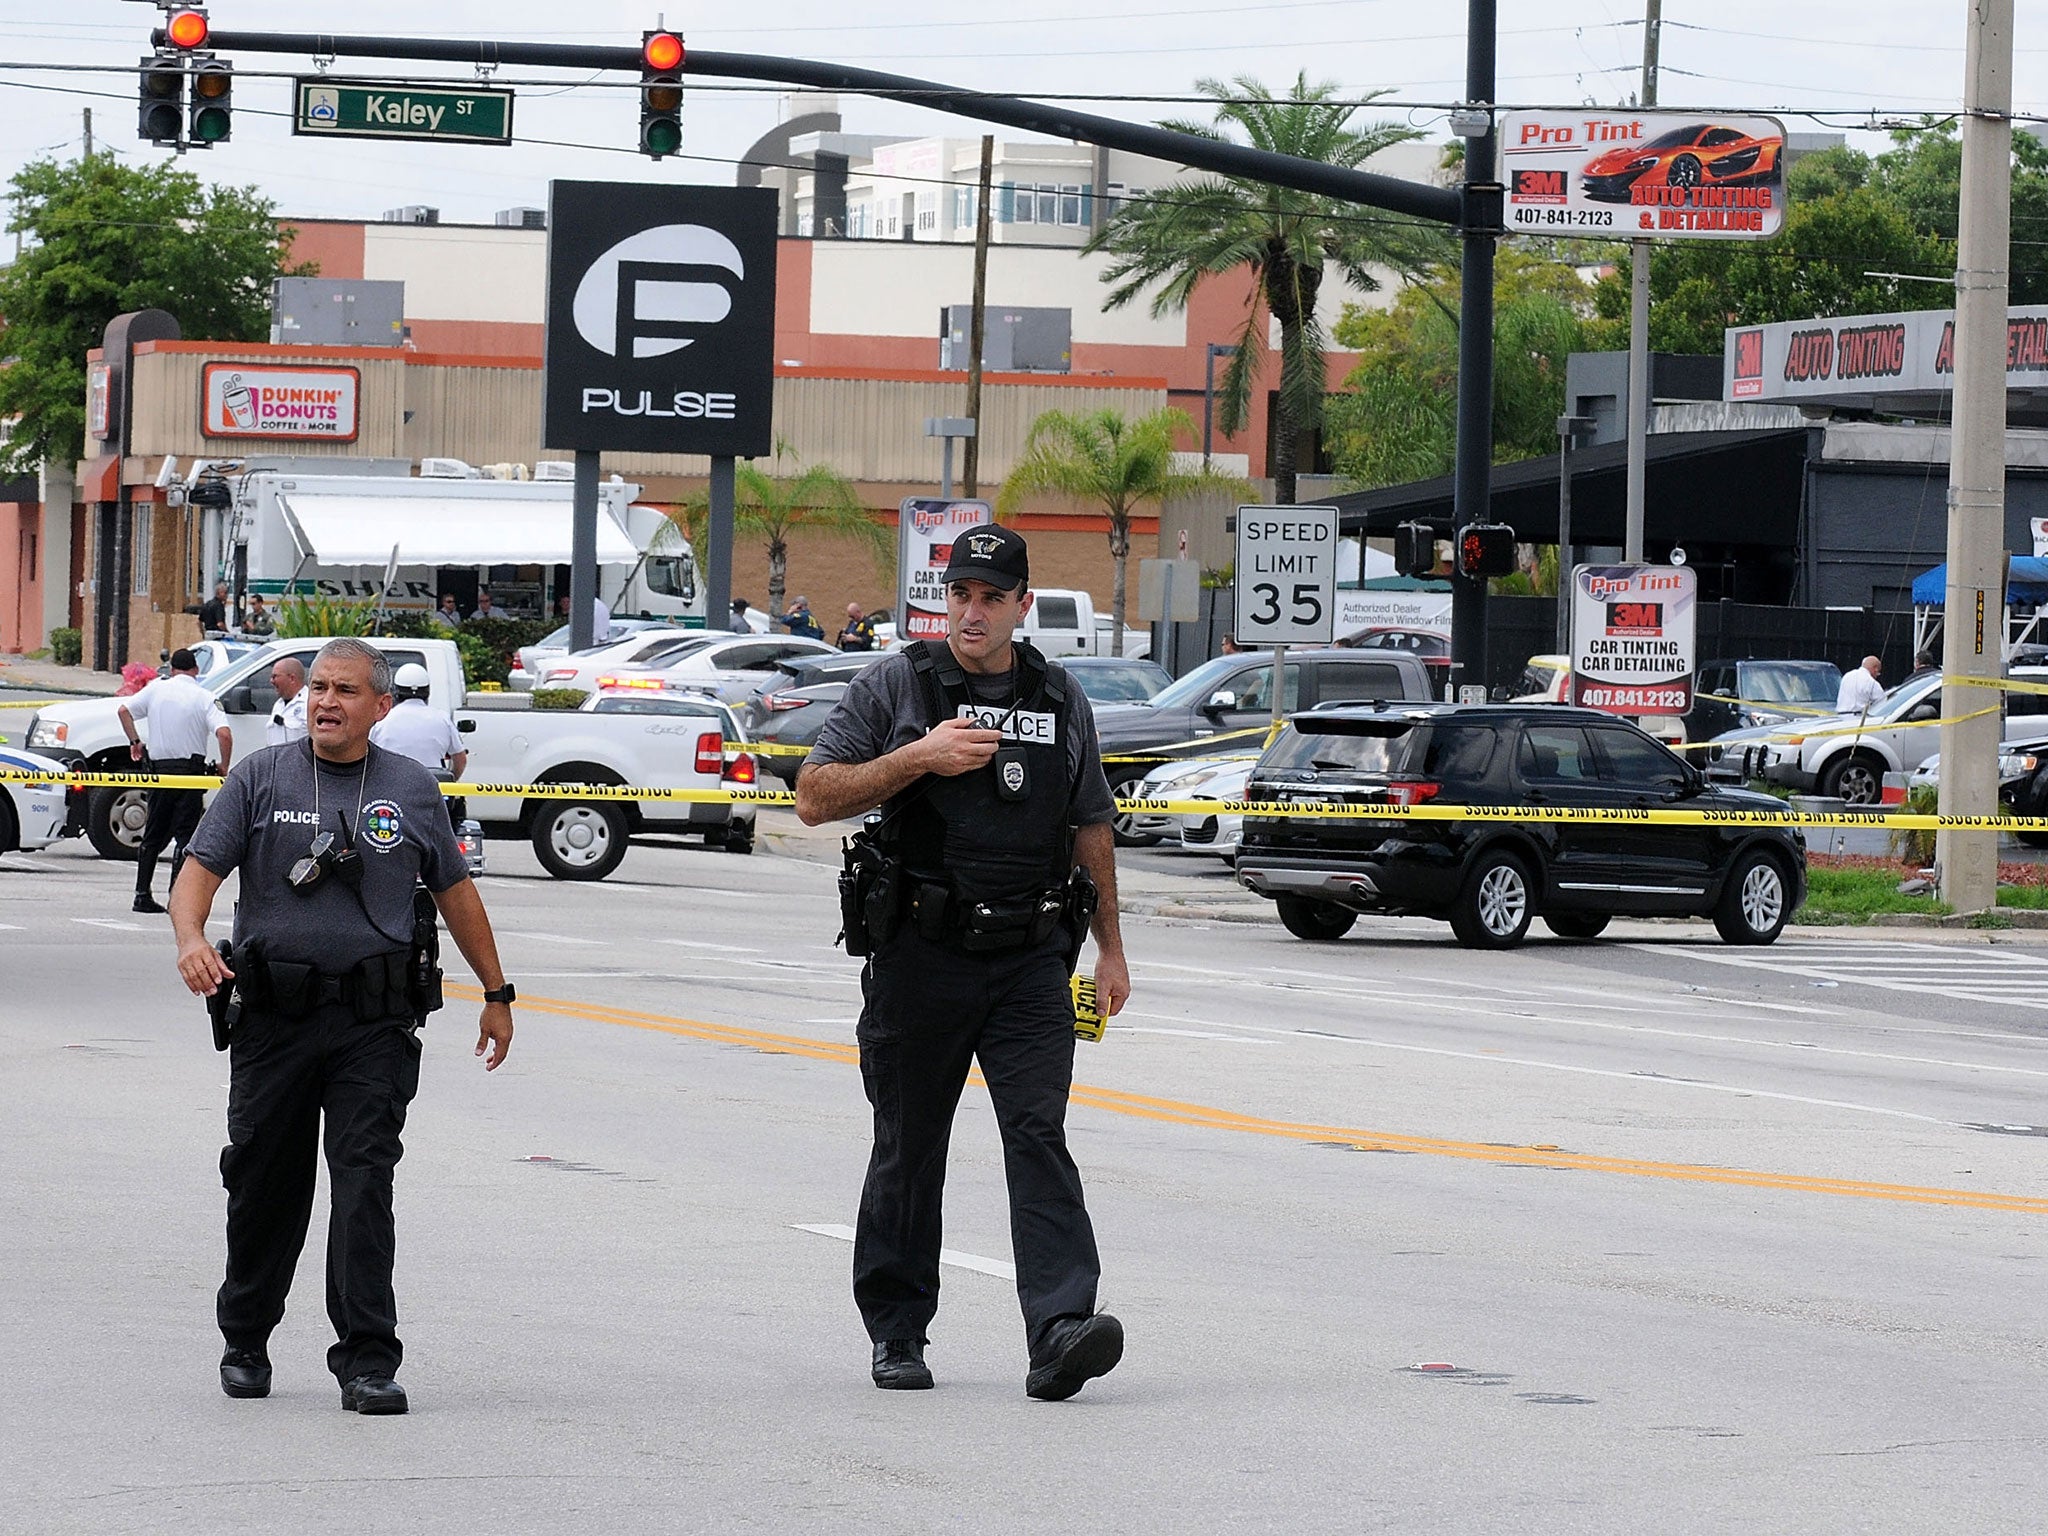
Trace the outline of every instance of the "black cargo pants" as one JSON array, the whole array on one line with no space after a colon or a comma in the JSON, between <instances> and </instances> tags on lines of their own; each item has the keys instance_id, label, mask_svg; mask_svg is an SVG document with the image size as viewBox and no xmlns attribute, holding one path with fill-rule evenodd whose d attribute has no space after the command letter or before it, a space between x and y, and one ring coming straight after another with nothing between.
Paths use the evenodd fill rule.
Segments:
<instances>
[{"instance_id":1,"label":"black cargo pants","mask_svg":"<svg viewBox=\"0 0 2048 1536\"><path fill-rule=\"evenodd\" d=\"M172 871L173 884L184 855L184 850L203 816L205 791L197 789L155 789L149 790L145 823L138 856L136 894L150 895L156 863L165 849L175 842L179 852ZM205 774L207 765L203 757L174 759L150 759L146 766L154 773L169 775Z\"/></svg>"},{"instance_id":2,"label":"black cargo pants","mask_svg":"<svg viewBox=\"0 0 2048 1536\"><path fill-rule=\"evenodd\" d=\"M395 1242L392 1190L407 1108L417 1089L421 1047L410 1019L358 1022L353 1009L329 1003L298 1019L245 1011L230 1046L229 1141L220 1158L227 1198L227 1266L217 1300L218 1324L229 1347L262 1350L279 1320L308 1229L322 1131L332 1193L326 1264L327 1310L338 1341L328 1350L328 1367L343 1384L361 1375L395 1373L401 1361L392 1284Z\"/></svg>"},{"instance_id":3,"label":"black cargo pants","mask_svg":"<svg viewBox=\"0 0 2048 1536\"><path fill-rule=\"evenodd\" d=\"M1068 967L1060 944L1006 954L970 955L931 943L907 928L870 959L863 978L865 1005L858 1029L862 1074L874 1115L874 1143L858 1216L854 1254L854 1295L872 1340L924 1339L938 1302L943 1188L951 1127L971 1061L981 1067L1000 1128L1009 1194L1017 1287L1032 1358L1040 1358L1055 1322L1094 1313L1100 1264L1079 1176L1063 1138L1075 1043Z\"/></svg>"}]
</instances>

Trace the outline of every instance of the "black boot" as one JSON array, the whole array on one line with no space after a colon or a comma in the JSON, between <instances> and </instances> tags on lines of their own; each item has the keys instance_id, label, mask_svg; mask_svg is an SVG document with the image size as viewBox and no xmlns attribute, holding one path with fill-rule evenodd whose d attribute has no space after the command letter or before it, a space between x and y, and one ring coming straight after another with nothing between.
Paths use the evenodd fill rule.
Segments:
<instances>
[{"instance_id":1,"label":"black boot","mask_svg":"<svg viewBox=\"0 0 2048 1536\"><path fill-rule=\"evenodd\" d=\"M872 1374L876 1387L892 1390L924 1390L933 1388L934 1380L924 1360L924 1344L921 1340L899 1339L879 1342L874 1345Z\"/></svg>"},{"instance_id":2,"label":"black boot","mask_svg":"<svg viewBox=\"0 0 2048 1536\"><path fill-rule=\"evenodd\" d=\"M1107 1374L1120 1360L1125 1340L1121 1323L1110 1314L1102 1313L1065 1323L1054 1332L1047 1353L1027 1374L1026 1391L1033 1398L1052 1401L1064 1400L1076 1394L1087 1380Z\"/></svg>"},{"instance_id":3,"label":"black boot","mask_svg":"<svg viewBox=\"0 0 2048 1536\"><path fill-rule=\"evenodd\" d=\"M271 1388L272 1368L266 1355L260 1350L229 1348L223 1355L220 1365L220 1378L222 1390L231 1397L247 1399L266 1398Z\"/></svg>"}]
</instances>

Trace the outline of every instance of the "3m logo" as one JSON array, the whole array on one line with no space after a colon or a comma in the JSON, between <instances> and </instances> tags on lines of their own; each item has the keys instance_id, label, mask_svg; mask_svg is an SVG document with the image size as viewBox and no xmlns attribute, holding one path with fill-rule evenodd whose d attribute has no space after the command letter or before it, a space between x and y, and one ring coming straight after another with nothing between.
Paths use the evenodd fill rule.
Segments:
<instances>
[{"instance_id":1,"label":"3m logo","mask_svg":"<svg viewBox=\"0 0 2048 1536\"><path fill-rule=\"evenodd\" d=\"M1515 170L1512 180L1512 201L1526 203L1564 203L1567 194L1566 172L1559 170L1532 170Z\"/></svg>"},{"instance_id":2,"label":"3m logo","mask_svg":"<svg viewBox=\"0 0 2048 1536\"><path fill-rule=\"evenodd\" d=\"M1732 398L1760 395L1763 387L1764 359L1763 334L1761 330L1740 331L1735 336Z\"/></svg>"},{"instance_id":3,"label":"3m logo","mask_svg":"<svg viewBox=\"0 0 2048 1536\"><path fill-rule=\"evenodd\" d=\"M1610 636L1661 636L1663 625L1663 604L1650 602L1617 602L1607 604L1606 633Z\"/></svg>"}]
</instances>

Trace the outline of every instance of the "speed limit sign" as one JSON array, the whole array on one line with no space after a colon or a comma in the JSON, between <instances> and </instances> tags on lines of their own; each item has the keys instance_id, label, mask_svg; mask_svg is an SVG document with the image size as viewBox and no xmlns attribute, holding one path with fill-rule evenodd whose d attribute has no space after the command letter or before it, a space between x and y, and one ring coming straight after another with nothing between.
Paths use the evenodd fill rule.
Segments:
<instances>
[{"instance_id":1,"label":"speed limit sign","mask_svg":"<svg viewBox=\"0 0 2048 1536\"><path fill-rule=\"evenodd\" d=\"M1330 644L1334 636L1338 530L1338 509L1324 506L1241 506L1237 515L1234 637L1241 646Z\"/></svg>"}]
</instances>

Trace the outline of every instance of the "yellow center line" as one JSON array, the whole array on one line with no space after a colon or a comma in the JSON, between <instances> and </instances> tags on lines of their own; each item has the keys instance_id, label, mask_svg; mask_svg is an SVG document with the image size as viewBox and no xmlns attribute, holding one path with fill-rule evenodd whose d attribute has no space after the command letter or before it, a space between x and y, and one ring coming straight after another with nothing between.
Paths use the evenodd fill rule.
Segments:
<instances>
[{"instance_id":1,"label":"yellow center line","mask_svg":"<svg viewBox=\"0 0 2048 1536\"><path fill-rule=\"evenodd\" d=\"M1960 1207L2048 1216L2048 1198L1949 1188L1831 1178L1730 1167L1667 1162L1564 1151L1551 1146L1486 1143L1273 1119L1224 1109L1076 1082L1069 1093L1072 1102L1111 1113L1162 1123L1308 1142L1339 1142L1359 1150L1404 1152L1506 1166L1536 1167L1925 1205ZM858 1048L855 1044L782 1034L604 1005L521 995L518 1006L524 1010L745 1047L767 1054L791 1055L858 1065ZM481 1001L481 990L451 982L445 989L450 996Z\"/></svg>"}]
</instances>

